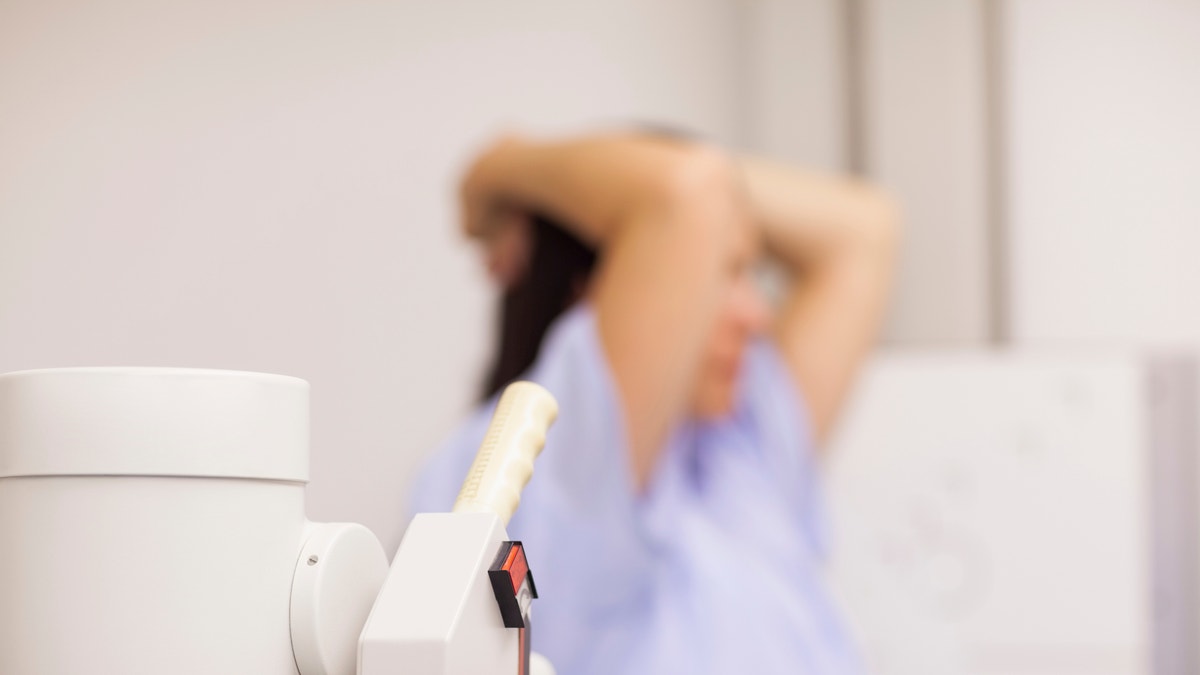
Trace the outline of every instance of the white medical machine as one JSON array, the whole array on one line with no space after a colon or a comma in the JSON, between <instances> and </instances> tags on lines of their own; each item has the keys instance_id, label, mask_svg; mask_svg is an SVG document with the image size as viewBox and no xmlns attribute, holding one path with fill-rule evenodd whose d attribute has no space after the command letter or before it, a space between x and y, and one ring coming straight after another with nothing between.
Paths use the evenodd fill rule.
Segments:
<instances>
[{"instance_id":1,"label":"white medical machine","mask_svg":"<svg viewBox=\"0 0 1200 675\"><path fill-rule=\"evenodd\" d=\"M376 536L359 524L310 523L305 517L304 492L308 476L308 383L285 376L225 371L143 368L71 368L0 374L0 672L4 675L199 675L549 675L550 665L530 650L529 607L537 592L520 543L510 541L505 530L558 408L550 395L536 385L520 382L506 389L452 514L418 514L411 523L390 567Z\"/></svg>"}]
</instances>

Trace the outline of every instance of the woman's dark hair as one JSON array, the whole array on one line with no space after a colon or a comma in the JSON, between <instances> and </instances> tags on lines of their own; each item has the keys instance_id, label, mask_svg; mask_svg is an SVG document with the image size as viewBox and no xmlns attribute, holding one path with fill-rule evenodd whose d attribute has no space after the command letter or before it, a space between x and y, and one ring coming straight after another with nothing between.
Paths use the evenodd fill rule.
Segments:
<instances>
[{"instance_id":1,"label":"woman's dark hair","mask_svg":"<svg viewBox=\"0 0 1200 675\"><path fill-rule=\"evenodd\" d=\"M580 298L596 263L597 253L571 234L563 227L544 215L530 214L531 253L528 266L522 278L503 294L498 322L498 347L484 386L483 399L487 400L527 370L536 359L543 339L551 324Z\"/></svg>"},{"instance_id":2,"label":"woman's dark hair","mask_svg":"<svg viewBox=\"0 0 1200 675\"><path fill-rule=\"evenodd\" d=\"M501 302L498 348L484 385L483 400L487 400L525 372L535 361L543 339L551 324L580 298L595 266L597 258L596 252L571 234L568 229L543 214L530 214L532 252L524 278L505 292ZM687 143L700 141L703 136L675 126L655 123L633 124L634 131L651 137Z\"/></svg>"}]
</instances>

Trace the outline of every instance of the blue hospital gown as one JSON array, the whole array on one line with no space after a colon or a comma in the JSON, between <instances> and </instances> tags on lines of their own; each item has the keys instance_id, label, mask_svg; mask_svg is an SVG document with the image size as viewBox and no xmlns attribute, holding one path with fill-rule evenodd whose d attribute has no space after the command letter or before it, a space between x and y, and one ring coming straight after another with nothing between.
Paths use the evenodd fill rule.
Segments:
<instances>
[{"instance_id":1,"label":"blue hospital gown","mask_svg":"<svg viewBox=\"0 0 1200 675\"><path fill-rule=\"evenodd\" d=\"M560 412L508 531L512 539L524 541L540 597L533 605L533 647L550 659L560 675L721 674L854 674L862 667L823 583L821 567L826 541L812 439L799 395L776 349L766 339L751 344L743 363L735 411L720 422L687 422L674 432L647 491L639 496L633 488L620 403L598 339L593 309L581 304L561 317L551 329L527 378L545 386L558 400ZM436 454L415 487L413 512L450 510L490 419L495 400L481 406Z\"/></svg>"}]
</instances>

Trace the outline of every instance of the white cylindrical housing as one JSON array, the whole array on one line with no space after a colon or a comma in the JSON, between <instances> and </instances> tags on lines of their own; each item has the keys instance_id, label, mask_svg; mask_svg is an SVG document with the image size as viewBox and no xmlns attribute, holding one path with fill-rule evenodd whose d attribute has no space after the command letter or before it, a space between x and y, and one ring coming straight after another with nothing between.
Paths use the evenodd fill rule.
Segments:
<instances>
[{"instance_id":1,"label":"white cylindrical housing","mask_svg":"<svg viewBox=\"0 0 1200 675\"><path fill-rule=\"evenodd\" d=\"M0 376L0 674L41 675L48 673L294 675L296 670L289 632L289 599L295 566L305 530L304 486L308 478L308 383L276 375L180 369L91 368L30 371Z\"/></svg>"}]
</instances>

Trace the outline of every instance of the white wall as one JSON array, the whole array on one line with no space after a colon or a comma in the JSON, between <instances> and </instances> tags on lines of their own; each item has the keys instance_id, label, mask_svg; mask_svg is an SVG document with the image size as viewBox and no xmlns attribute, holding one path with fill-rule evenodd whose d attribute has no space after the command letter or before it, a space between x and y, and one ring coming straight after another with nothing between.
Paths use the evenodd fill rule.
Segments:
<instances>
[{"instance_id":1,"label":"white wall","mask_svg":"<svg viewBox=\"0 0 1200 675\"><path fill-rule=\"evenodd\" d=\"M745 3L743 66L745 70L745 130L748 148L787 161L834 170L845 170L848 165L847 144L849 131L847 114L843 1L839 0L755 0Z\"/></svg>"},{"instance_id":2,"label":"white wall","mask_svg":"<svg viewBox=\"0 0 1200 675\"><path fill-rule=\"evenodd\" d=\"M1200 3L1176 0L1011 0L1006 3L1009 161L1007 176L1012 246L1013 331L1018 341L1116 341L1200 348L1200 189Z\"/></svg>"},{"instance_id":3,"label":"white wall","mask_svg":"<svg viewBox=\"0 0 1200 675\"><path fill-rule=\"evenodd\" d=\"M310 514L317 519L364 521L392 547L398 542L407 486L420 460L453 425L475 394L490 328L489 295L472 253L455 235L454 174L479 142L506 124L536 129L573 128L589 122L668 121L729 139L736 131L734 4L717 0L468 3L288 2L203 2L8 0L0 10L0 371L71 365L173 365L258 370L298 375L313 384L313 451Z\"/></svg>"}]
</instances>

